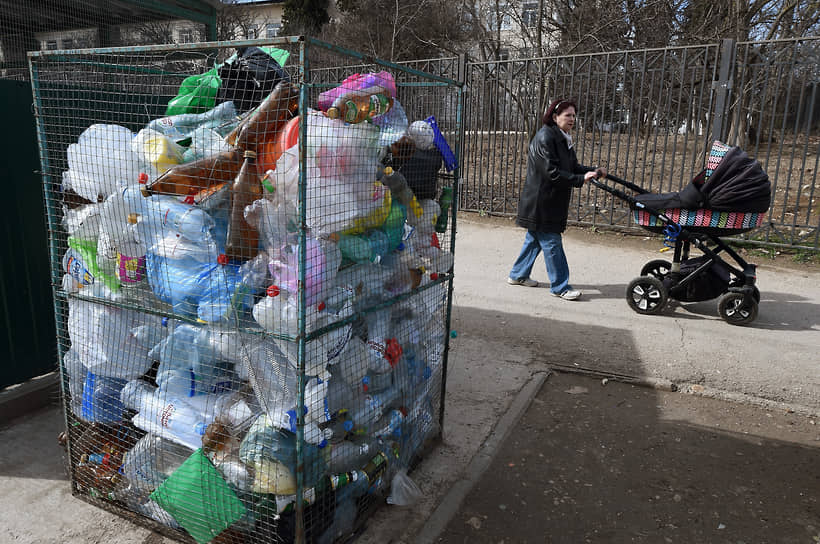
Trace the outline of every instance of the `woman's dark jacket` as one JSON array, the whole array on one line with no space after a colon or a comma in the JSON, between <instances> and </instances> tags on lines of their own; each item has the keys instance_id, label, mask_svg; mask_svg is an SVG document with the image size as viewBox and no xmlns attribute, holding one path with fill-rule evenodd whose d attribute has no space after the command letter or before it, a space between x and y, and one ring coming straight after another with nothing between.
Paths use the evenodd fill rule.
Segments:
<instances>
[{"instance_id":1,"label":"woman's dark jacket","mask_svg":"<svg viewBox=\"0 0 820 544\"><path fill-rule=\"evenodd\" d=\"M520 226L529 230L560 233L565 231L572 188L582 186L585 173L595 169L578 164L575 150L568 148L567 141L557 126L543 125L530 142L528 155L526 180L520 196L516 223Z\"/></svg>"}]
</instances>

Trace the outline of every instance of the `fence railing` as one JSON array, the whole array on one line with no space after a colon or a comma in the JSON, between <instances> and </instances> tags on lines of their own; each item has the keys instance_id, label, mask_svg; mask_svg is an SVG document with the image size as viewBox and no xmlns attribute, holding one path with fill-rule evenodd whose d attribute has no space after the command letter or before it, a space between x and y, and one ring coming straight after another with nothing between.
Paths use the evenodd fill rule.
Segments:
<instances>
[{"instance_id":1,"label":"fence railing","mask_svg":"<svg viewBox=\"0 0 820 544\"><path fill-rule=\"evenodd\" d=\"M463 210L514 216L525 173L528 141L540 125L545 105L557 97L574 97L580 108L575 138L581 163L601 166L653 192L676 192L704 167L705 153L715 138L741 147L760 161L772 180L773 200L766 226L747 236L764 244L820 249L820 205L817 173L820 150L819 38L714 44L538 58L459 63L456 57L408 62L434 73L456 77L460 70L467 83L464 142L459 206ZM633 227L626 203L587 187L576 193L570 219L582 224Z\"/></svg>"}]
</instances>

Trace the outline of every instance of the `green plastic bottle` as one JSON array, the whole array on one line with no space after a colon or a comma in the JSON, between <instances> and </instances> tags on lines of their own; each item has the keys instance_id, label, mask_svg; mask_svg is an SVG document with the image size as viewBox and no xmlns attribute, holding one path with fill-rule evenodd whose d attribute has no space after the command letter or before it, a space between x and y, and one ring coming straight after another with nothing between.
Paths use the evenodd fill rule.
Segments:
<instances>
[{"instance_id":1,"label":"green plastic bottle","mask_svg":"<svg viewBox=\"0 0 820 544\"><path fill-rule=\"evenodd\" d=\"M435 232L442 233L446 232L448 223L448 213L453 201L453 189L450 185L442 188L442 191L439 202L441 210L440 214L436 222L435 228Z\"/></svg>"}]
</instances>

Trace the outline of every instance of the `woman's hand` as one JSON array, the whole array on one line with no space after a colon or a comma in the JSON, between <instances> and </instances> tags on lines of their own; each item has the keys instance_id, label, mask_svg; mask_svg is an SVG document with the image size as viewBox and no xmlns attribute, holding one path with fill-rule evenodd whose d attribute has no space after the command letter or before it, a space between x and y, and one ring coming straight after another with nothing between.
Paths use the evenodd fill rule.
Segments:
<instances>
[{"instance_id":1,"label":"woman's hand","mask_svg":"<svg viewBox=\"0 0 820 544\"><path fill-rule=\"evenodd\" d=\"M584 182L586 182L591 179L596 178L598 177L597 172L598 171L589 171L591 172L586 172L584 175Z\"/></svg>"}]
</instances>

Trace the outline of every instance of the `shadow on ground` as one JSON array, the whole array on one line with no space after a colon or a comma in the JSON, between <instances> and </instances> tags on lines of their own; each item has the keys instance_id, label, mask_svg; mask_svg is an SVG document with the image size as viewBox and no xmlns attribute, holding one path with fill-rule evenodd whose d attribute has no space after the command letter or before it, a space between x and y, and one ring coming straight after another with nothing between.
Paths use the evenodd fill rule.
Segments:
<instances>
[{"instance_id":1,"label":"shadow on ground","mask_svg":"<svg viewBox=\"0 0 820 544\"><path fill-rule=\"evenodd\" d=\"M574 375L552 374L495 458L479 484L473 489L438 541L450 543L564 543L597 542L686 543L806 543L820 540L820 476L818 430L807 418L678 393L670 393Z\"/></svg>"}]
</instances>

